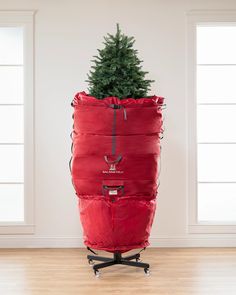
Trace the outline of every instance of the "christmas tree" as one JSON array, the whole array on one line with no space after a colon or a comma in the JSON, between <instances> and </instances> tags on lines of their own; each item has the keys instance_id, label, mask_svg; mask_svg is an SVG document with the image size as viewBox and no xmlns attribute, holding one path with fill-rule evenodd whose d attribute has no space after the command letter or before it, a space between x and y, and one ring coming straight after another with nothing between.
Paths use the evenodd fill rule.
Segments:
<instances>
[{"instance_id":1,"label":"christmas tree","mask_svg":"<svg viewBox=\"0 0 236 295\"><path fill-rule=\"evenodd\" d=\"M91 67L92 69L88 76L89 90L89 94L99 99L111 96L119 97L119 99L130 98L136 98L146 97L149 89L150 91L150 84L155 81L146 79L145 76L148 72L142 70L141 61L137 56L138 51L133 48L133 45L135 41L134 37L129 37L122 34L118 23L117 25L117 30L115 35L108 34L104 38L105 42L103 42L105 46L103 49L98 49L99 56L94 56L95 60L91 60L96 64Z\"/></svg>"}]
</instances>

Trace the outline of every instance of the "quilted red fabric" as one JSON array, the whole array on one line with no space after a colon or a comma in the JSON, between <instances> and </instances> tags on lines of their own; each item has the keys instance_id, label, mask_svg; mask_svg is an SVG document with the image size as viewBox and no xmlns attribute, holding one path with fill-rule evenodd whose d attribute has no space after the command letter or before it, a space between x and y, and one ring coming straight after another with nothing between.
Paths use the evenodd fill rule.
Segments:
<instances>
[{"instance_id":1,"label":"quilted red fabric","mask_svg":"<svg viewBox=\"0 0 236 295\"><path fill-rule=\"evenodd\" d=\"M160 133L162 133L162 113L163 97L155 97L135 99L130 98L121 100L115 97L109 97L99 100L82 92L76 94L72 103L74 110L73 118L74 122L72 134L72 158L71 165L72 181L78 198L81 223L83 228L83 236L85 245L91 248L122 253L137 248L146 247L150 244L148 240L156 208L157 184L160 152Z\"/></svg>"}]
</instances>

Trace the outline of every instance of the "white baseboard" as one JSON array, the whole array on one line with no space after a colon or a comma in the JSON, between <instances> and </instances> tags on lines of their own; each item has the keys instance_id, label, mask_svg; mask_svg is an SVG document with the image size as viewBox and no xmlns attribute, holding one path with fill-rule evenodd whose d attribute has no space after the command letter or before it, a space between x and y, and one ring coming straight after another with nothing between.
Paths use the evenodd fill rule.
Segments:
<instances>
[{"instance_id":1,"label":"white baseboard","mask_svg":"<svg viewBox=\"0 0 236 295\"><path fill-rule=\"evenodd\" d=\"M18 237L0 236L0 248L73 248L84 247L83 241L81 237L42 237L44 236L36 237L31 237L33 236L25 237Z\"/></svg>"},{"instance_id":2,"label":"white baseboard","mask_svg":"<svg viewBox=\"0 0 236 295\"><path fill-rule=\"evenodd\" d=\"M17 236L13 237L7 236L0 236L0 248L74 248L85 247L83 243L82 237L36 237L28 236L30 237L22 236ZM236 247L236 236L226 237L177 237L172 237L154 237L150 238L150 247Z\"/></svg>"},{"instance_id":3,"label":"white baseboard","mask_svg":"<svg viewBox=\"0 0 236 295\"><path fill-rule=\"evenodd\" d=\"M154 237L150 239L150 246L153 247L236 247L236 235L228 237L224 237L224 235L221 237L213 237L209 236L205 237L192 237L194 236L188 237Z\"/></svg>"}]
</instances>

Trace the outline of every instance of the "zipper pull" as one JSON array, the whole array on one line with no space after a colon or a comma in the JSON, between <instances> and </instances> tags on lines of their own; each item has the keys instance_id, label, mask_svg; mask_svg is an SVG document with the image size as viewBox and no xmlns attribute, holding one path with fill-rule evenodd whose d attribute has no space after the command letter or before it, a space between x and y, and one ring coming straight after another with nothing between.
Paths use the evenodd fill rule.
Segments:
<instances>
[{"instance_id":1,"label":"zipper pull","mask_svg":"<svg viewBox=\"0 0 236 295\"><path fill-rule=\"evenodd\" d=\"M126 109L123 105L124 120L127 120L127 116Z\"/></svg>"}]
</instances>

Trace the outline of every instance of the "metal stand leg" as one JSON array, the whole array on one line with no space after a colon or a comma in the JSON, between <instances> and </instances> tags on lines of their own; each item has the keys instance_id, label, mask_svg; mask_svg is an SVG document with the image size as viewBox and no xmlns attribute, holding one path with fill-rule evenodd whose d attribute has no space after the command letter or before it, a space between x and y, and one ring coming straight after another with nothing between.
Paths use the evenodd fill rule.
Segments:
<instances>
[{"instance_id":1,"label":"metal stand leg","mask_svg":"<svg viewBox=\"0 0 236 295\"><path fill-rule=\"evenodd\" d=\"M87 258L90 265L93 260L99 261L103 261L103 263L95 264L93 265L93 269L96 276L97 277L99 277L99 269L111 266L117 264L122 264L124 265L138 267L143 268L145 273L148 274L149 274L149 267L150 267L148 263L143 263L138 261L140 257L140 253L124 257L123 258L120 252L116 252L114 253L113 254L113 258L104 257L93 255L87 255ZM130 261L134 259L136 259L136 261Z\"/></svg>"},{"instance_id":2,"label":"metal stand leg","mask_svg":"<svg viewBox=\"0 0 236 295\"><path fill-rule=\"evenodd\" d=\"M137 261L140 257L140 254L138 253L136 254L124 257L123 259L127 260L131 260L136 259Z\"/></svg>"},{"instance_id":3,"label":"metal stand leg","mask_svg":"<svg viewBox=\"0 0 236 295\"><path fill-rule=\"evenodd\" d=\"M87 259L90 260L105 261L112 261L113 259L112 258L97 256L91 255L87 255Z\"/></svg>"}]
</instances>

